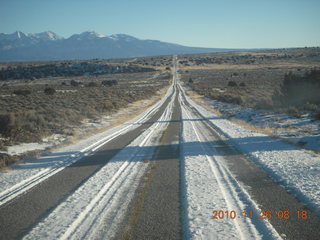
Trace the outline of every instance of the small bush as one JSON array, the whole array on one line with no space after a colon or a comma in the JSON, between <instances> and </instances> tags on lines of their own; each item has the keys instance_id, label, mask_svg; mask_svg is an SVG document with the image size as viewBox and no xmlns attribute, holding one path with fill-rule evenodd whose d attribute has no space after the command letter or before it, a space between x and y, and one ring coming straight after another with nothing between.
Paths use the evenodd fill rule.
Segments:
<instances>
[{"instance_id":1,"label":"small bush","mask_svg":"<svg viewBox=\"0 0 320 240\"><path fill-rule=\"evenodd\" d=\"M240 96L228 94L223 94L225 95L219 95L217 98L217 100L229 103L237 104L240 105L244 103L242 102L244 102L242 97Z\"/></svg>"},{"instance_id":2,"label":"small bush","mask_svg":"<svg viewBox=\"0 0 320 240\"><path fill-rule=\"evenodd\" d=\"M90 87L97 87L97 83L95 82L90 82L90 84L89 82L87 86Z\"/></svg>"},{"instance_id":3,"label":"small bush","mask_svg":"<svg viewBox=\"0 0 320 240\"><path fill-rule=\"evenodd\" d=\"M307 102L304 106L304 110L312 112L316 112L316 111L320 110L320 106L315 105L317 104L312 104Z\"/></svg>"},{"instance_id":4,"label":"small bush","mask_svg":"<svg viewBox=\"0 0 320 240\"><path fill-rule=\"evenodd\" d=\"M74 80L71 80L70 85L75 87L79 86L80 83Z\"/></svg>"},{"instance_id":5,"label":"small bush","mask_svg":"<svg viewBox=\"0 0 320 240\"><path fill-rule=\"evenodd\" d=\"M48 87L44 89L44 93L50 95L52 95L56 93L56 90L55 89L51 87Z\"/></svg>"},{"instance_id":6,"label":"small bush","mask_svg":"<svg viewBox=\"0 0 320 240\"><path fill-rule=\"evenodd\" d=\"M320 120L320 109L319 111L312 114L312 117L317 120Z\"/></svg>"},{"instance_id":7,"label":"small bush","mask_svg":"<svg viewBox=\"0 0 320 240\"><path fill-rule=\"evenodd\" d=\"M228 84L228 86L233 87L235 87L239 85L237 83L233 81L229 81Z\"/></svg>"},{"instance_id":8,"label":"small bush","mask_svg":"<svg viewBox=\"0 0 320 240\"><path fill-rule=\"evenodd\" d=\"M289 108L287 112L288 114L293 116L296 117L301 117L302 114L297 107L292 107L294 106L290 107Z\"/></svg>"},{"instance_id":9,"label":"small bush","mask_svg":"<svg viewBox=\"0 0 320 240\"><path fill-rule=\"evenodd\" d=\"M262 99L259 101L258 102L254 107L256 108L254 109L271 109L273 108L273 104L272 100L268 98L269 99Z\"/></svg>"},{"instance_id":10,"label":"small bush","mask_svg":"<svg viewBox=\"0 0 320 240\"><path fill-rule=\"evenodd\" d=\"M307 102L315 104L320 104L320 70L312 70L309 72L305 72L304 76L296 75L291 72L285 75L284 80L281 86L281 91L280 102L285 105L300 106Z\"/></svg>"},{"instance_id":11,"label":"small bush","mask_svg":"<svg viewBox=\"0 0 320 240\"><path fill-rule=\"evenodd\" d=\"M14 162L12 158L11 159L10 155L4 153L0 153L0 169L8 166Z\"/></svg>"},{"instance_id":12,"label":"small bush","mask_svg":"<svg viewBox=\"0 0 320 240\"><path fill-rule=\"evenodd\" d=\"M0 117L0 134L5 137L7 137L11 135L12 130L14 126L15 119L15 115L13 113L10 113L6 114L1 114Z\"/></svg>"},{"instance_id":13,"label":"small bush","mask_svg":"<svg viewBox=\"0 0 320 240\"><path fill-rule=\"evenodd\" d=\"M239 85L239 86L244 87L246 87L246 84L243 82L242 81Z\"/></svg>"}]
</instances>

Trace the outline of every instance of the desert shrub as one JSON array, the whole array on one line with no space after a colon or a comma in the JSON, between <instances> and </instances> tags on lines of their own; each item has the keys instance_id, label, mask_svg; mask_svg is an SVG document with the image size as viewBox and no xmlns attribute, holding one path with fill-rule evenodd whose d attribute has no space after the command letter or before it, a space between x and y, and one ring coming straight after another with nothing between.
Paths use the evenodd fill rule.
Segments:
<instances>
[{"instance_id":1,"label":"desert shrub","mask_svg":"<svg viewBox=\"0 0 320 240\"><path fill-rule=\"evenodd\" d=\"M95 82L89 82L87 86L90 87L97 87L97 83Z\"/></svg>"},{"instance_id":2,"label":"desert shrub","mask_svg":"<svg viewBox=\"0 0 320 240\"><path fill-rule=\"evenodd\" d=\"M45 136L62 132L66 128L71 129L80 124L83 119L88 117L91 118L101 114L109 113L127 105L129 103L138 100L145 99L151 96L159 89L167 85L169 81L158 78L150 81L151 84L139 84L139 86L130 82L136 82L142 79L148 79L154 74L129 74L121 76L121 84L116 87L103 87L81 88L79 87L72 91L67 91L63 94L59 94L59 97L52 97L52 95L43 94L44 89L51 87L55 89L61 88L61 82L52 82L48 85L37 84L30 86L23 86L19 85L15 86L9 85L5 90L1 87L3 93L12 92L17 89L30 89L33 97L19 97L9 95L0 99L0 142L0 148L13 144L17 144L21 142L31 142L40 141ZM105 80L107 85L117 85L117 79L107 75L105 78L100 77L96 80ZM81 80L73 79L63 79L70 86L72 81L77 87ZM63 87L62 89L71 89L73 87ZM100 82L93 80L100 86ZM34 94L37 92L42 92L42 94Z\"/></svg>"},{"instance_id":3,"label":"desert shrub","mask_svg":"<svg viewBox=\"0 0 320 240\"><path fill-rule=\"evenodd\" d=\"M237 83L233 81L229 81L228 84L228 86L233 87L235 87L239 85Z\"/></svg>"},{"instance_id":4,"label":"desert shrub","mask_svg":"<svg viewBox=\"0 0 320 240\"><path fill-rule=\"evenodd\" d=\"M297 107L292 106L288 108L287 113L293 116L297 117L301 117L302 113L301 112Z\"/></svg>"},{"instance_id":5,"label":"desert shrub","mask_svg":"<svg viewBox=\"0 0 320 240\"><path fill-rule=\"evenodd\" d=\"M239 74L235 72L230 75L232 76L239 76Z\"/></svg>"},{"instance_id":6,"label":"desert shrub","mask_svg":"<svg viewBox=\"0 0 320 240\"><path fill-rule=\"evenodd\" d=\"M320 106L315 105L317 104L312 104L308 102L304 105L303 109L304 107L304 110L308 111L315 112L319 110L320 110Z\"/></svg>"},{"instance_id":7,"label":"desert shrub","mask_svg":"<svg viewBox=\"0 0 320 240\"><path fill-rule=\"evenodd\" d=\"M71 80L70 83L70 85L75 87L79 86L80 83L74 80Z\"/></svg>"},{"instance_id":8,"label":"desert shrub","mask_svg":"<svg viewBox=\"0 0 320 240\"><path fill-rule=\"evenodd\" d=\"M269 98L263 98L265 99L260 99L256 104L254 107L256 109L272 109L273 107L273 101Z\"/></svg>"},{"instance_id":9,"label":"desert shrub","mask_svg":"<svg viewBox=\"0 0 320 240\"><path fill-rule=\"evenodd\" d=\"M0 169L5 167L13 163L14 162L12 158L11 159L10 155L4 153L0 153Z\"/></svg>"},{"instance_id":10,"label":"desert shrub","mask_svg":"<svg viewBox=\"0 0 320 240\"><path fill-rule=\"evenodd\" d=\"M312 116L313 118L319 120L320 120L320 110L317 111L312 114Z\"/></svg>"},{"instance_id":11,"label":"desert shrub","mask_svg":"<svg viewBox=\"0 0 320 240\"><path fill-rule=\"evenodd\" d=\"M243 82L242 81L239 85L239 86L244 87L247 85Z\"/></svg>"},{"instance_id":12,"label":"desert shrub","mask_svg":"<svg viewBox=\"0 0 320 240\"><path fill-rule=\"evenodd\" d=\"M34 141L38 141L42 135L46 134L46 123L43 117L34 111L25 111L23 112L9 113L0 115L0 133L1 135L14 141L22 141L27 142Z\"/></svg>"},{"instance_id":13,"label":"desert shrub","mask_svg":"<svg viewBox=\"0 0 320 240\"><path fill-rule=\"evenodd\" d=\"M303 76L294 74L290 72L284 76L284 80L281 86L280 90L281 94L279 100L283 105L287 105L300 106L307 102L314 104L320 104L320 70L315 69L308 72L306 72Z\"/></svg>"},{"instance_id":14,"label":"desert shrub","mask_svg":"<svg viewBox=\"0 0 320 240\"><path fill-rule=\"evenodd\" d=\"M284 112L297 117L301 116L305 112L311 112L313 116L319 111L320 107L320 70L314 69L303 74L294 74L291 72L285 74L284 79L280 87L280 90L274 93L273 98L275 105L279 108L284 109Z\"/></svg>"},{"instance_id":15,"label":"desert shrub","mask_svg":"<svg viewBox=\"0 0 320 240\"><path fill-rule=\"evenodd\" d=\"M14 90L13 93L17 95L21 95L25 96L31 94L31 91L30 90L22 89L17 89L19 90Z\"/></svg>"},{"instance_id":16,"label":"desert shrub","mask_svg":"<svg viewBox=\"0 0 320 240\"><path fill-rule=\"evenodd\" d=\"M5 137L6 137L10 136L12 129L14 126L15 117L14 114L10 113L11 114L0 114L0 134Z\"/></svg>"},{"instance_id":17,"label":"desert shrub","mask_svg":"<svg viewBox=\"0 0 320 240\"><path fill-rule=\"evenodd\" d=\"M5 139L1 138L0 141L0 151L6 151L7 149L5 142L6 142Z\"/></svg>"},{"instance_id":18,"label":"desert shrub","mask_svg":"<svg viewBox=\"0 0 320 240\"><path fill-rule=\"evenodd\" d=\"M231 103L240 105L243 104L244 101L242 96L229 94L221 94L223 95L218 95L216 99L220 101L227 102L227 103Z\"/></svg>"},{"instance_id":19,"label":"desert shrub","mask_svg":"<svg viewBox=\"0 0 320 240\"><path fill-rule=\"evenodd\" d=\"M190 77L188 81L188 83L193 83L193 79Z\"/></svg>"},{"instance_id":20,"label":"desert shrub","mask_svg":"<svg viewBox=\"0 0 320 240\"><path fill-rule=\"evenodd\" d=\"M116 80L105 80L100 83L105 86L111 86L119 84L118 83L118 81Z\"/></svg>"},{"instance_id":21,"label":"desert shrub","mask_svg":"<svg viewBox=\"0 0 320 240\"><path fill-rule=\"evenodd\" d=\"M55 89L51 87L48 87L44 89L44 93L50 95L52 95L56 93L56 90Z\"/></svg>"}]
</instances>

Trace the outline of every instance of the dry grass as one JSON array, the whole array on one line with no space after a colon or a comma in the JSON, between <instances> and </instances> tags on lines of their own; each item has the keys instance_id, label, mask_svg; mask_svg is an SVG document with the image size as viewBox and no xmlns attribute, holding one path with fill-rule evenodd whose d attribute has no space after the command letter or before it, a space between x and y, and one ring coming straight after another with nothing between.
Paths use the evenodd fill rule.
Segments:
<instances>
[{"instance_id":1,"label":"dry grass","mask_svg":"<svg viewBox=\"0 0 320 240\"><path fill-rule=\"evenodd\" d=\"M76 142L83 134L88 135L103 131L123 123L138 115L161 98L168 86L172 77L169 71L163 71L108 74L93 76L60 77L44 78L29 80L12 80L4 82L0 82L0 149L5 150L8 145L18 144L24 142L41 142L43 137L49 136L52 134L60 134L67 135L69 142ZM76 131L85 119L97 119L104 115L112 115L116 119L105 128L93 130L92 128L86 131ZM117 81L117 85L107 86L102 83L107 81ZM44 90L49 88L56 89L48 94ZM114 64L119 65L119 60L115 60ZM70 84L75 81L80 84L74 85ZM15 66L15 63L10 63L11 68ZM9 159L4 165L10 164ZM120 111L120 109L127 109L128 111ZM122 64L127 65L124 59ZM165 67L158 66L160 70ZM111 59L108 64L113 64ZM24 93L19 95L13 93L20 93ZM24 63L29 65L34 63Z\"/></svg>"},{"instance_id":2,"label":"dry grass","mask_svg":"<svg viewBox=\"0 0 320 240\"><path fill-rule=\"evenodd\" d=\"M53 133L61 133L70 126L79 125L84 118L94 118L102 114L109 114L127 106L133 102L152 97L160 89L169 84L170 76L163 77L160 73L157 77L151 79L149 74L146 76L142 73L138 75L123 74L118 85L110 87L102 86L97 79L97 87L88 87L81 85L75 87L68 85L59 85L55 81L45 84L28 84L22 85L22 83L9 85L0 89L0 95L8 95L0 98L0 123L1 121L0 133L4 138L8 139L12 142L28 142L41 140L42 137L47 136ZM27 95L19 95L9 94L20 89L26 90L31 93ZM52 94L45 94L43 90L49 87L59 90ZM137 82L138 76L142 82L147 80L149 84ZM70 79L65 79L65 81L70 81Z\"/></svg>"},{"instance_id":3,"label":"dry grass","mask_svg":"<svg viewBox=\"0 0 320 240\"><path fill-rule=\"evenodd\" d=\"M74 129L73 130L72 136L68 138L68 144L76 143L84 137L88 137L108 130L115 127L123 124L129 121L142 113L161 99L165 95L167 90L169 86L165 86L165 87L156 92L154 96L150 97L150 99L139 100L132 103L128 104L128 106L113 113L109 116L111 120L107 126L95 129L90 128L84 129L86 128L81 127L81 131Z\"/></svg>"},{"instance_id":4,"label":"dry grass","mask_svg":"<svg viewBox=\"0 0 320 240\"><path fill-rule=\"evenodd\" d=\"M266 68L270 69L289 68L287 69L308 68L312 68L318 66L317 64L303 63L282 62L279 63L271 64L261 64L257 65L239 64L235 65L225 64L208 64L204 65L188 66L183 66L182 65L181 70L185 71L194 70L241 70L262 69L266 69Z\"/></svg>"},{"instance_id":5,"label":"dry grass","mask_svg":"<svg viewBox=\"0 0 320 240\"><path fill-rule=\"evenodd\" d=\"M187 55L180 57L180 65L181 79L191 87L195 91L201 95L221 101L259 108L266 109L274 108L277 93L281 91L281 87L286 73L291 72L296 75L301 76L306 72L316 67L320 68L320 49L316 48L310 49L300 49L280 50L240 53L218 53L191 55Z\"/></svg>"},{"instance_id":6,"label":"dry grass","mask_svg":"<svg viewBox=\"0 0 320 240\"><path fill-rule=\"evenodd\" d=\"M274 137L275 136L276 128L273 128L268 126L264 127L260 127L255 125L249 124L248 122L240 120L231 119L230 121L240 126L244 127L244 128L253 132L259 133L270 136Z\"/></svg>"}]
</instances>

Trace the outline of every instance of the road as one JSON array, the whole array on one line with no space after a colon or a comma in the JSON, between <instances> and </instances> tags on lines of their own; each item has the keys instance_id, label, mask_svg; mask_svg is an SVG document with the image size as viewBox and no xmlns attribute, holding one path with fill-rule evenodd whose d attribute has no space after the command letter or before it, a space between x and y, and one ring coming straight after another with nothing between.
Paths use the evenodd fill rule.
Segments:
<instances>
[{"instance_id":1,"label":"road","mask_svg":"<svg viewBox=\"0 0 320 240\"><path fill-rule=\"evenodd\" d=\"M42 170L20 183L14 184L0 194L0 239L182 239L318 239L320 235L320 218L282 186L277 183L262 169L253 163L247 155L234 146L228 137L198 110L197 106L186 94L179 81L177 56L173 58L173 82L166 96L157 104L133 121L122 126L97 142L75 153L59 153L64 156L59 164ZM287 219L278 216L280 210L291 212L291 217ZM305 219L298 218L305 210L309 216ZM236 215L233 220L224 215L228 212ZM214 210L223 215L215 216Z\"/></svg>"}]
</instances>

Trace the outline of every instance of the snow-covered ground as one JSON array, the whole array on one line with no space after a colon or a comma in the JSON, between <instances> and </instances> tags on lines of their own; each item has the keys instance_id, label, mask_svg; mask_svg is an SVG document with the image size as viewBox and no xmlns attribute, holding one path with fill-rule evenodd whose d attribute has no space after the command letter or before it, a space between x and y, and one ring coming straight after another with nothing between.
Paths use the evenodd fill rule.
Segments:
<instances>
[{"instance_id":1,"label":"snow-covered ground","mask_svg":"<svg viewBox=\"0 0 320 240\"><path fill-rule=\"evenodd\" d=\"M282 239L269 222L268 220L264 220L237 216L232 218L223 217L219 219L213 219L214 214L213 211L232 211L238 214L244 211L253 211L255 215L259 215L261 210L244 188L236 179L230 171L223 158L214 148L210 143L215 141L204 126L203 121L194 121L199 118L188 105L200 110L200 114L203 114L203 119L209 118L215 119L217 116L201 107L185 94L185 90L178 84L180 90L179 101L181 106L182 116L182 125L180 143L180 152L182 177L181 182L182 223L183 225L183 239ZM178 80L180 76L175 76ZM186 99L187 103L182 99Z\"/></svg>"},{"instance_id":2,"label":"snow-covered ground","mask_svg":"<svg viewBox=\"0 0 320 240\"><path fill-rule=\"evenodd\" d=\"M181 153L184 176L183 183L184 187L183 202L185 211L183 216L184 222L184 238L189 239L282 239L267 220L244 218L238 218L239 215L234 219L227 218L217 219L212 219L213 214L212 210L223 211L233 211L238 214L245 210L254 211L257 216L261 211L243 187L237 181L225 165L222 157L217 155L212 147L208 146L208 142L212 141L200 121L192 121L198 118L184 105L181 98L182 108L183 127L181 139Z\"/></svg>"},{"instance_id":3,"label":"snow-covered ground","mask_svg":"<svg viewBox=\"0 0 320 240\"><path fill-rule=\"evenodd\" d=\"M243 121L249 124L263 129L266 128L272 136L278 137L303 148L320 152L320 121L314 119L308 114L298 117L290 116L286 114L282 114L269 110L254 110L254 108L242 106L235 104L226 103L202 97L201 100L220 112L223 116L225 118L232 120L238 120ZM192 90L185 86L187 92Z\"/></svg>"},{"instance_id":4,"label":"snow-covered ground","mask_svg":"<svg viewBox=\"0 0 320 240\"><path fill-rule=\"evenodd\" d=\"M309 207L320 214L320 156L311 152L307 152L294 145L284 142L278 138L274 138L263 134L254 132L232 122L225 118L221 117L201 106L187 96L188 101L201 113L203 117L208 119L224 135L228 138L232 145L236 145L239 149L250 157L255 163L266 171L273 178L284 186L294 194ZM208 100L208 104L213 104L214 108L219 103ZM243 116L248 116L247 112L243 111ZM239 116L242 113L238 112Z\"/></svg>"}]
</instances>

